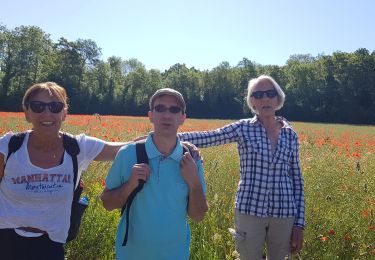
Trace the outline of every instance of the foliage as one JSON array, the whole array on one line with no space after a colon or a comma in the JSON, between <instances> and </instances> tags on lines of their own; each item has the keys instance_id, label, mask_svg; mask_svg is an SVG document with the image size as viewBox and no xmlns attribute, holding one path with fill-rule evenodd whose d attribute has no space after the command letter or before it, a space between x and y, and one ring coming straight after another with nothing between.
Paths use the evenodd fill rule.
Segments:
<instances>
[{"instance_id":1,"label":"foliage","mask_svg":"<svg viewBox=\"0 0 375 260\"><path fill-rule=\"evenodd\" d=\"M104 61L100 59L101 51L94 41L87 39L81 39L70 41L62 37L55 42L51 40L49 35L36 26L21 26L11 30L1 24L0 29L0 111L20 111L20 100L26 88L35 82L54 81L65 87L71 99L70 113L81 114L144 115L148 108L147 102L150 95L157 89L163 87L171 87L180 91L186 98L189 116L196 118L245 118L249 112L244 99L249 80L261 74L269 74L284 88L287 97L284 107L280 112L288 118L294 120L316 122L334 122L364 124L375 124L375 78L375 52L370 53L367 49L361 48L352 53L336 51L331 55L321 55L315 58L309 54L292 54L284 66L268 65L263 66L244 57L235 67L224 61L211 70L200 71L194 68L187 68L185 64L175 64L163 73L155 69L147 70L143 64L135 58L127 60L113 56Z\"/></svg>"}]
</instances>

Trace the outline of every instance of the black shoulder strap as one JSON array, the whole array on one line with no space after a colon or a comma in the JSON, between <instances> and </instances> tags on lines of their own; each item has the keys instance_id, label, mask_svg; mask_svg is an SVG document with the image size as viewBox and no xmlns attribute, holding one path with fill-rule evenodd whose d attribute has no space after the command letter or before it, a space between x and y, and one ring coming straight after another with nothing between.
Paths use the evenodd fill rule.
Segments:
<instances>
[{"instance_id":1,"label":"black shoulder strap","mask_svg":"<svg viewBox=\"0 0 375 260\"><path fill-rule=\"evenodd\" d=\"M144 163L148 164L149 162L148 157L146 151L145 145L145 141L143 140L135 143L136 147L136 150L137 164ZM128 203L125 203L121 210L121 215L122 215L126 208ZM143 188L143 183L141 188L139 190ZM131 195L130 193L129 197L129 199ZM134 189L137 190L138 188ZM134 195L135 197L135 194Z\"/></svg>"},{"instance_id":2,"label":"black shoulder strap","mask_svg":"<svg viewBox=\"0 0 375 260\"><path fill-rule=\"evenodd\" d=\"M6 164L11 154L16 152L22 145L23 142L26 135L25 131L20 133L17 133L13 135L10 139L9 143L8 144L8 154L6 160L4 164L4 170L5 168Z\"/></svg>"},{"instance_id":3,"label":"black shoulder strap","mask_svg":"<svg viewBox=\"0 0 375 260\"><path fill-rule=\"evenodd\" d=\"M139 180L139 183L136 189L133 190L129 196L126 203L124 205L121 210L121 215L123 215L123 213L126 209L126 229L124 239L122 246L126 246L128 238L129 226L129 221L130 208L133 201L137 193L142 189L145 182L143 180ZM134 145L136 145L136 150L137 164L144 163L148 164L149 162L145 146L145 140L138 142Z\"/></svg>"},{"instance_id":4,"label":"black shoulder strap","mask_svg":"<svg viewBox=\"0 0 375 260\"><path fill-rule=\"evenodd\" d=\"M63 133L63 142L64 148L71 157L72 159L73 164L74 182L73 181L74 185L73 188L75 191L76 184L77 186L78 166L77 155L79 154L80 150L78 143L76 139L73 135L67 133Z\"/></svg>"},{"instance_id":5,"label":"black shoulder strap","mask_svg":"<svg viewBox=\"0 0 375 260\"><path fill-rule=\"evenodd\" d=\"M148 159L145 146L145 141L141 141L136 143L136 150L137 162L138 164L143 163L148 164Z\"/></svg>"}]
</instances>

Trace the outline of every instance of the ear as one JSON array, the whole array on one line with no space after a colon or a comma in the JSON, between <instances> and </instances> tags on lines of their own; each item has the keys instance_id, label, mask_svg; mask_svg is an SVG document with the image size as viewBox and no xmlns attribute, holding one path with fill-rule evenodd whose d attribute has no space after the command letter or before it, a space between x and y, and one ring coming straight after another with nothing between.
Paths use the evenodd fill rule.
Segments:
<instances>
[{"instance_id":1,"label":"ear","mask_svg":"<svg viewBox=\"0 0 375 260\"><path fill-rule=\"evenodd\" d=\"M183 125L184 122L186 118L186 113L184 114L182 114L180 118L180 122L179 125Z\"/></svg>"},{"instance_id":2,"label":"ear","mask_svg":"<svg viewBox=\"0 0 375 260\"><path fill-rule=\"evenodd\" d=\"M152 115L153 115L152 111L148 111L148 117L150 122L153 123L153 119Z\"/></svg>"}]
</instances>

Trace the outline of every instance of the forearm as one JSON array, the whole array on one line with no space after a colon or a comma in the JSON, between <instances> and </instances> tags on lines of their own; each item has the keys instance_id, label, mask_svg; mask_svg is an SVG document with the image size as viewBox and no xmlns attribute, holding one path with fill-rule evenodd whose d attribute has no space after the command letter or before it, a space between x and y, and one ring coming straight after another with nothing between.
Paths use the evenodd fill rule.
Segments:
<instances>
[{"instance_id":1,"label":"forearm","mask_svg":"<svg viewBox=\"0 0 375 260\"><path fill-rule=\"evenodd\" d=\"M298 226L303 228L305 224L305 214L304 195L304 187L303 180L302 176L298 177L293 178L293 188L295 205L297 210L297 214L296 216L294 226Z\"/></svg>"},{"instance_id":2,"label":"forearm","mask_svg":"<svg viewBox=\"0 0 375 260\"><path fill-rule=\"evenodd\" d=\"M295 202L297 210L297 212L294 223L294 226L297 226L303 228L305 227L305 212L304 197L303 193L301 194L298 195L300 196L295 197Z\"/></svg>"},{"instance_id":3,"label":"forearm","mask_svg":"<svg viewBox=\"0 0 375 260\"><path fill-rule=\"evenodd\" d=\"M298 142L296 141L294 152L293 152L290 172L290 176L292 176L293 190L295 203L297 211L297 213L294 224L296 226L303 228L305 227L305 210L304 187L304 181L299 161Z\"/></svg>"},{"instance_id":4,"label":"forearm","mask_svg":"<svg viewBox=\"0 0 375 260\"><path fill-rule=\"evenodd\" d=\"M109 161L114 160L118 151L124 146L130 143L131 142L106 142L102 150L96 157L94 160L97 161Z\"/></svg>"},{"instance_id":5,"label":"forearm","mask_svg":"<svg viewBox=\"0 0 375 260\"><path fill-rule=\"evenodd\" d=\"M205 195L203 192L202 186L200 184L193 187L189 187L189 195L188 210L188 214L191 219L196 222L203 220L204 216L208 209L208 206L206 200Z\"/></svg>"},{"instance_id":6,"label":"forearm","mask_svg":"<svg viewBox=\"0 0 375 260\"><path fill-rule=\"evenodd\" d=\"M189 132L179 133L178 135L181 140L190 142L191 143L200 148L215 146L221 145L229 143L234 142L236 141L236 137L235 133L234 128L231 124L222 128L210 131L203 131Z\"/></svg>"},{"instance_id":7,"label":"forearm","mask_svg":"<svg viewBox=\"0 0 375 260\"><path fill-rule=\"evenodd\" d=\"M107 188L102 192L101 197L102 202L103 206L106 210L111 211L115 209L122 208L123 206L126 202L130 194L130 193L135 189L128 184L130 183L126 183L121 186L117 188L113 189L107 189Z\"/></svg>"}]
</instances>

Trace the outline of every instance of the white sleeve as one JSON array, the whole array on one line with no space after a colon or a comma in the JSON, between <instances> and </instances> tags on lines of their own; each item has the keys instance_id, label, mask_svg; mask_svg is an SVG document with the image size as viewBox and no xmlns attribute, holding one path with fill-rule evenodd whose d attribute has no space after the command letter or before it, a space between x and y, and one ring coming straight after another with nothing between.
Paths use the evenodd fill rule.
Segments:
<instances>
[{"instance_id":1,"label":"white sleeve","mask_svg":"<svg viewBox=\"0 0 375 260\"><path fill-rule=\"evenodd\" d=\"M80 152L77 157L80 170L86 170L89 165L94 159L102 150L105 144L105 141L94 137L86 136L85 134L81 134L76 136L80 149Z\"/></svg>"},{"instance_id":2,"label":"white sleeve","mask_svg":"<svg viewBox=\"0 0 375 260\"><path fill-rule=\"evenodd\" d=\"M4 163L8 154L8 144L10 140L10 139L13 135L13 132L9 132L4 135L0 137L0 154L1 152L4 156Z\"/></svg>"}]
</instances>

